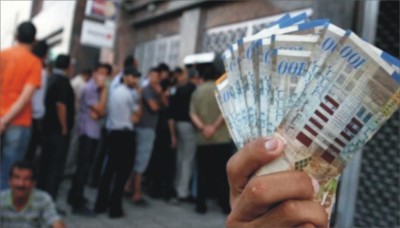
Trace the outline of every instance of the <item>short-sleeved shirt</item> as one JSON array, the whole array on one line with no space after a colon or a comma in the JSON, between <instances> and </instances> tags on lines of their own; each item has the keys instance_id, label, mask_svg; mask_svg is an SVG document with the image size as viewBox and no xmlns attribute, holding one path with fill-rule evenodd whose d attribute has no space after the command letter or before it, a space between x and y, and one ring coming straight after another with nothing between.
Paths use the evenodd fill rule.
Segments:
<instances>
[{"instance_id":1,"label":"short-sleeved shirt","mask_svg":"<svg viewBox=\"0 0 400 228\"><path fill-rule=\"evenodd\" d=\"M10 189L0 192L0 227L9 228L17 228L50 227L53 223L61 220L61 217L57 213L55 205L51 198L49 194L43 191L39 190L33 190L30 195L29 201L25 208L21 211L16 210L12 203L12 194Z\"/></svg>"},{"instance_id":2,"label":"short-sleeved shirt","mask_svg":"<svg viewBox=\"0 0 400 228\"><path fill-rule=\"evenodd\" d=\"M37 88L41 87L41 74L42 66L41 61L26 48L20 46L16 46L0 52L0 101L0 117L4 116L18 99L22 92L25 85L31 85ZM32 117L32 109L31 104L29 101L21 111L10 123L13 125L29 127L31 125Z\"/></svg>"},{"instance_id":3,"label":"short-sleeved shirt","mask_svg":"<svg viewBox=\"0 0 400 228\"><path fill-rule=\"evenodd\" d=\"M170 103L169 110L170 118L176 121L183 121L190 122L191 120L189 114L189 109L191 97L196 88L195 84L190 83L177 87L176 92L170 99Z\"/></svg>"},{"instance_id":4,"label":"short-sleeved shirt","mask_svg":"<svg viewBox=\"0 0 400 228\"><path fill-rule=\"evenodd\" d=\"M42 69L42 74L41 78L42 84L40 88L36 90L32 98L32 113L33 119L40 119L44 117L45 111L44 98L46 90L47 84L47 73L46 69Z\"/></svg>"},{"instance_id":5,"label":"short-sleeved shirt","mask_svg":"<svg viewBox=\"0 0 400 228\"><path fill-rule=\"evenodd\" d=\"M213 124L220 115L221 113L217 102L215 96L215 84L211 81L207 81L196 89L196 91L192 94L190 106L190 113L196 114L201 120L205 125ZM229 133L225 123L219 127L215 133L212 137L208 139L204 138L200 131L198 131L198 144L201 145L230 143L230 138Z\"/></svg>"},{"instance_id":6,"label":"short-sleeved shirt","mask_svg":"<svg viewBox=\"0 0 400 228\"><path fill-rule=\"evenodd\" d=\"M100 92L99 88L94 79L90 79L85 85L82 92L80 99L79 110L78 114L79 122L78 126L80 135L84 135L90 138L95 139L100 139L101 123L100 119L94 119L91 117L92 107L98 104L100 100Z\"/></svg>"},{"instance_id":7,"label":"short-sleeved shirt","mask_svg":"<svg viewBox=\"0 0 400 228\"><path fill-rule=\"evenodd\" d=\"M134 125L131 119L132 114L136 111L138 111L139 107L137 102L132 95L131 91L132 90L125 85L122 85L117 88L110 94L108 106L107 111L108 116L107 117L107 129L112 130L134 130Z\"/></svg>"},{"instance_id":8,"label":"short-sleeved shirt","mask_svg":"<svg viewBox=\"0 0 400 228\"><path fill-rule=\"evenodd\" d=\"M150 128L155 129L157 125L158 117L159 116L158 112L153 112L150 108L148 104L149 99L150 100L154 100L159 103L161 103L159 95L154 91L150 84L143 88L143 114L141 119L138 124L138 127L145 128Z\"/></svg>"},{"instance_id":9,"label":"short-sleeved shirt","mask_svg":"<svg viewBox=\"0 0 400 228\"><path fill-rule=\"evenodd\" d=\"M69 79L58 70L54 68L53 73L48 79L48 85L46 93L45 100L46 112L43 121L43 132L46 134L61 133L61 127L57 111L57 103L61 103L65 105L67 109L67 124L68 132L71 132L74 123L75 107L74 101L75 97Z\"/></svg>"}]
</instances>

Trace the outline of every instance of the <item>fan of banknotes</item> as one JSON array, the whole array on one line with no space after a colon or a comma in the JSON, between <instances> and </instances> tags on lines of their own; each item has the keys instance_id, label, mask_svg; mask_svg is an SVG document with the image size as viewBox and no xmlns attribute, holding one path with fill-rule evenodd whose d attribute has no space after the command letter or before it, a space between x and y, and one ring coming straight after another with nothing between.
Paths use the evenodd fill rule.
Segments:
<instances>
[{"instance_id":1,"label":"fan of banknotes","mask_svg":"<svg viewBox=\"0 0 400 228\"><path fill-rule=\"evenodd\" d=\"M317 179L321 185L320 192L315 200L321 203L329 213L335 199L336 188L339 176L354 154L361 150L364 145L400 106L400 78L399 73L400 61L370 44L351 31L342 29L334 25L327 19L308 21L305 14L291 18L286 15L270 27L252 36L243 38L231 45L222 55L226 73L216 81L216 96L233 140L238 148L255 138L273 135L281 138L286 144L284 155L272 163L265 166L258 171L257 175L286 170L302 170Z\"/></svg>"}]
</instances>

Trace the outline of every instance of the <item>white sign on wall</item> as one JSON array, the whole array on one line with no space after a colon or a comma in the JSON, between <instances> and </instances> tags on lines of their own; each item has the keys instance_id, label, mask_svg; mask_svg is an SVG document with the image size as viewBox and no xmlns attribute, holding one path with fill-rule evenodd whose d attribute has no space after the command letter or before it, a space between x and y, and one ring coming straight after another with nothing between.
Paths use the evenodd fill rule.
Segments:
<instances>
[{"instance_id":1,"label":"white sign on wall","mask_svg":"<svg viewBox=\"0 0 400 228\"><path fill-rule=\"evenodd\" d=\"M109 23L104 24L102 23L95 22L88 20L84 20L83 22L81 34L81 38L80 40L81 44L91 46L102 48L113 48L115 36L115 27L113 24Z\"/></svg>"}]
</instances>

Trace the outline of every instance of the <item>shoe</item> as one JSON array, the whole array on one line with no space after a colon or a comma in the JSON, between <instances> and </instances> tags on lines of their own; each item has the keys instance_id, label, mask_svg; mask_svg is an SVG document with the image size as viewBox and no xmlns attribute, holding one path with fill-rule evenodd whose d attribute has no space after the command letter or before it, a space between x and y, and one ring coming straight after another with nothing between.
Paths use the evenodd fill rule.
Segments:
<instances>
[{"instance_id":1,"label":"shoe","mask_svg":"<svg viewBox=\"0 0 400 228\"><path fill-rule=\"evenodd\" d=\"M205 214L207 211L207 206L204 204L197 204L196 207L196 212L200 214Z\"/></svg>"},{"instance_id":2,"label":"shoe","mask_svg":"<svg viewBox=\"0 0 400 228\"><path fill-rule=\"evenodd\" d=\"M86 217L94 217L96 216L96 212L90 209L85 206L80 206L82 207L75 207L72 209L72 213L76 215L78 215Z\"/></svg>"},{"instance_id":3,"label":"shoe","mask_svg":"<svg viewBox=\"0 0 400 228\"><path fill-rule=\"evenodd\" d=\"M137 206L144 207L150 206L149 205L149 203L145 200L142 198L138 200L133 200L132 203Z\"/></svg>"},{"instance_id":4,"label":"shoe","mask_svg":"<svg viewBox=\"0 0 400 228\"><path fill-rule=\"evenodd\" d=\"M121 209L121 211L115 212L111 212L109 213L109 217L113 219L120 218L124 217L124 213Z\"/></svg>"},{"instance_id":5,"label":"shoe","mask_svg":"<svg viewBox=\"0 0 400 228\"><path fill-rule=\"evenodd\" d=\"M188 197L184 197L182 198L178 197L179 202L186 203L195 203L195 199L193 197L189 196Z\"/></svg>"},{"instance_id":6,"label":"shoe","mask_svg":"<svg viewBox=\"0 0 400 228\"><path fill-rule=\"evenodd\" d=\"M101 208L95 207L94 211L96 214L100 214L105 213L107 212L107 208Z\"/></svg>"}]
</instances>

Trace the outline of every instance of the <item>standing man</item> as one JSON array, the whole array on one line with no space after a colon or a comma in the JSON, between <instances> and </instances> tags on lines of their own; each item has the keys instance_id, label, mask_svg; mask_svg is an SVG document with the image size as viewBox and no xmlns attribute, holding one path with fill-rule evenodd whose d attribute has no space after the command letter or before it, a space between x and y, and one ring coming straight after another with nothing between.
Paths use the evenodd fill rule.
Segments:
<instances>
[{"instance_id":1,"label":"standing man","mask_svg":"<svg viewBox=\"0 0 400 228\"><path fill-rule=\"evenodd\" d=\"M42 156L42 160L40 168L38 185L40 189L47 191L56 201L59 185L62 179L66 159L69 145L70 134L74 123L75 110L74 101L74 93L69 81L70 69L70 57L66 55L59 55L56 59L53 73L49 78L47 90L45 98L46 113L43 122L44 126L43 131L44 134Z\"/></svg>"},{"instance_id":2,"label":"standing man","mask_svg":"<svg viewBox=\"0 0 400 228\"><path fill-rule=\"evenodd\" d=\"M170 114L169 125L171 136L171 147L177 147L177 158L175 182L175 188L177 195L178 201L187 201L190 197L190 181L192 176L192 172L194 164L196 148L197 145L196 140L196 135L195 130L189 115L189 109L191 97L196 88L196 86L189 81L187 75L179 67L175 71L178 84L176 92L171 98L170 107Z\"/></svg>"},{"instance_id":3,"label":"standing man","mask_svg":"<svg viewBox=\"0 0 400 228\"><path fill-rule=\"evenodd\" d=\"M80 100L78 121L79 137L79 147L77 165L77 169L75 173L70 191L68 197L68 203L70 203L73 208L73 213L87 216L94 215L85 205L84 188L88 180L89 173L92 162L95 158L101 131L101 120L105 113L107 94L107 88L105 84L108 71L106 64L100 64L96 69L93 76L86 84L83 89Z\"/></svg>"},{"instance_id":4,"label":"standing man","mask_svg":"<svg viewBox=\"0 0 400 228\"><path fill-rule=\"evenodd\" d=\"M140 73L131 67L124 68L122 80L123 84L117 87L110 95L108 107L109 135L108 144L109 142L108 158L104 172L101 178L95 208L95 213L105 213L108 209L110 218L118 218L123 217L124 213L122 207L123 188L128 177L135 157L135 141L134 124L138 122L140 117L140 107L132 95L131 89L137 87L139 83Z\"/></svg>"},{"instance_id":5,"label":"standing man","mask_svg":"<svg viewBox=\"0 0 400 228\"><path fill-rule=\"evenodd\" d=\"M8 188L8 174L12 165L17 161L24 158L27 148L30 136L30 128L32 120L31 98L35 90L41 86L41 75L42 65L39 59L31 53L31 49L35 40L36 30L35 26L30 22L24 22L18 26L16 37L17 43L15 46L0 52L0 122L1 148L1 168L0 189L4 189Z\"/></svg>"},{"instance_id":6,"label":"standing man","mask_svg":"<svg viewBox=\"0 0 400 228\"><path fill-rule=\"evenodd\" d=\"M197 145L198 190L197 194L196 211L199 213L204 213L207 211L206 202L206 196L212 188L217 190L220 205L225 213L229 213L229 192L225 166L231 155L231 151L230 136L214 95L215 87L214 80L217 75L213 69L210 67L204 70L203 75L205 81L192 95L190 107L190 117L198 130Z\"/></svg>"},{"instance_id":7,"label":"standing man","mask_svg":"<svg viewBox=\"0 0 400 228\"><path fill-rule=\"evenodd\" d=\"M44 116L45 112L44 98L46 90L48 74L46 68L45 61L47 57L48 47L46 41L38 41L33 47L32 51L42 62L42 69L41 78L42 84L41 88L36 90L32 98L32 107L33 115L32 113L33 118L32 122L31 135L27 152L25 158L30 161L35 161L35 158L37 147L41 145L42 125L42 120Z\"/></svg>"},{"instance_id":8,"label":"standing man","mask_svg":"<svg viewBox=\"0 0 400 228\"><path fill-rule=\"evenodd\" d=\"M168 103L167 98L164 94L160 84L160 76L157 68L151 68L148 75L149 83L143 90L142 101L143 111L143 115L136 130L137 154L135 159L135 163L133 167L133 172L129 183L134 183L134 192L132 198L133 202L138 205L146 205L146 203L142 197L141 185L143 173L146 171L152 153L154 141L156 136L155 131L157 124L159 110Z\"/></svg>"},{"instance_id":9,"label":"standing man","mask_svg":"<svg viewBox=\"0 0 400 228\"><path fill-rule=\"evenodd\" d=\"M64 175L65 174L70 174L72 175L76 169L76 156L78 152L78 144L79 138L77 122L78 124L78 112L76 112L74 121L75 123L73 128L71 132L71 136L69 149L66 162ZM75 110L79 110L80 98L84 87L86 83L90 78L92 75L92 69L87 68L89 69L83 69L80 73L72 79L70 81L72 87L74 92L75 98Z\"/></svg>"},{"instance_id":10,"label":"standing man","mask_svg":"<svg viewBox=\"0 0 400 228\"><path fill-rule=\"evenodd\" d=\"M48 193L35 189L36 179L36 173L33 164L25 161L26 162L16 162L12 167L9 174L9 181L10 189L5 190L0 193L0 227L5 227L26 228L41 227L64 228L65 226L59 215L58 215L53 201Z\"/></svg>"}]
</instances>

